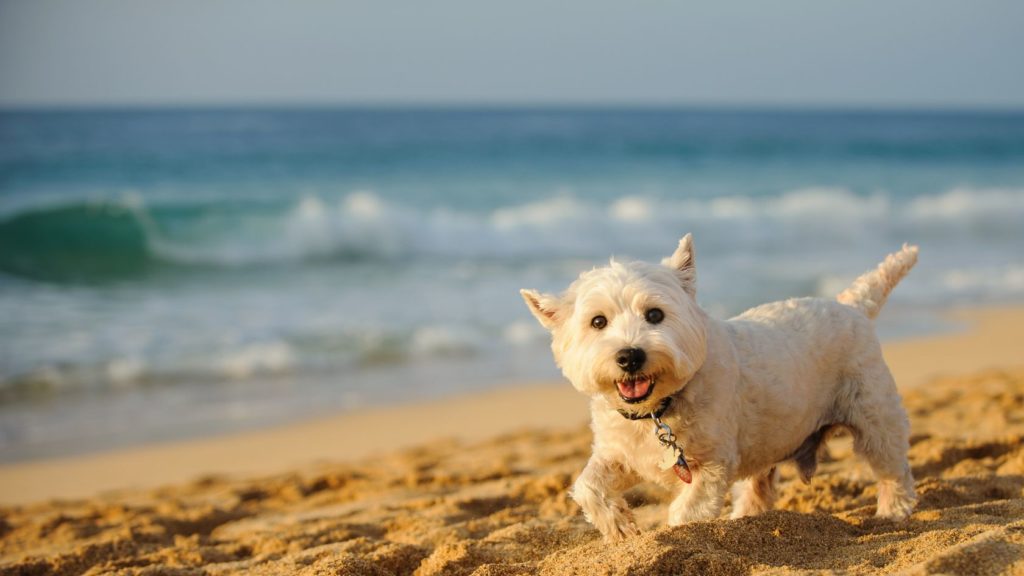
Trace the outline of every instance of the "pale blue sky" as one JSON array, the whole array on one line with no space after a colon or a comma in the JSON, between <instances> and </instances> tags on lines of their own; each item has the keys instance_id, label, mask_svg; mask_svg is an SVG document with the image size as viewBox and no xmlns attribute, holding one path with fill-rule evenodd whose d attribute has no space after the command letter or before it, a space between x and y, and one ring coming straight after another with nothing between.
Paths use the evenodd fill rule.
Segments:
<instances>
[{"instance_id":1,"label":"pale blue sky","mask_svg":"<svg viewBox=\"0 0 1024 576\"><path fill-rule=\"evenodd\" d=\"M531 103L876 106L967 106L1024 108L1024 1L852 0L709 1L521 0L499 3L480 0L394 1L390 0L269 2L245 0L0 0L0 105L137 104Z\"/></svg>"}]
</instances>

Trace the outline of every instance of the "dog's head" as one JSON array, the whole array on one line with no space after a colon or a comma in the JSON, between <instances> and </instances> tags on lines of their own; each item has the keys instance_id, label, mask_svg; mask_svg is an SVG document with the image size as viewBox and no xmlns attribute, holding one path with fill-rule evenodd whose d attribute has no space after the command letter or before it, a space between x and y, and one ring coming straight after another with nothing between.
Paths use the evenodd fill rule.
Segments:
<instances>
[{"instance_id":1,"label":"dog's head","mask_svg":"<svg viewBox=\"0 0 1024 576\"><path fill-rule=\"evenodd\" d=\"M560 296L525 290L520 291L532 313L552 334L552 348L556 363L577 390L593 396L604 395L615 405L637 413L652 410L661 399L681 389L701 367L706 355L706 317L696 304L696 275L691 234L686 234L674 253L659 265L642 262L619 263L613 260L609 266L585 272Z\"/></svg>"}]
</instances>

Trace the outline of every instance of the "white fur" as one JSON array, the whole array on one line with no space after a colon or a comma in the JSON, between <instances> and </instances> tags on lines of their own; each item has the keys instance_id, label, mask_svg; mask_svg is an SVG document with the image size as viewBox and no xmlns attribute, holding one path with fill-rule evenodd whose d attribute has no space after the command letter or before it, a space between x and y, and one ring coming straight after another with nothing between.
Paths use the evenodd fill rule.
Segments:
<instances>
[{"instance_id":1,"label":"white fur","mask_svg":"<svg viewBox=\"0 0 1024 576\"><path fill-rule=\"evenodd\" d=\"M800 298L758 306L726 322L710 318L696 303L696 268L691 235L686 235L673 255L658 265L640 262L616 263L584 273L560 296L521 291L531 311L552 334L553 358L576 389L590 396L594 440L592 457L572 490L587 519L612 541L637 532L622 492L642 480L653 481L676 493L667 516L670 525L719 517L727 489L735 482L733 517L755 514L773 507L776 464L791 458L804 441L824 426L837 425L853 431L856 452L867 460L879 480L877 516L898 519L908 517L915 503L914 485L907 459L909 424L871 323L893 287L916 262L917 248L905 246L835 299ZM673 428L693 470L692 485L658 466L665 453L654 436L652 420L626 420L617 410L648 414L669 394L674 398L662 419ZM624 376L614 357L622 348L642 348L648 356L643 372L656 377L652 395L639 404L627 404L619 395L614 382ZM661 324L647 323L644 313L655 306L666 313ZM593 329L590 321L599 313L609 320L605 329Z\"/></svg>"}]
</instances>

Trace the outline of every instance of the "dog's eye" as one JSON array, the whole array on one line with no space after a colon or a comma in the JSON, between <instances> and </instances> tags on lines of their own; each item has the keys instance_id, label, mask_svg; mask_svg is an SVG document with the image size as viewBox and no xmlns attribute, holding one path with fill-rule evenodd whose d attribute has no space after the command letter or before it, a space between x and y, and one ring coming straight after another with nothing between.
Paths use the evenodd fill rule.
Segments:
<instances>
[{"instance_id":1,"label":"dog's eye","mask_svg":"<svg viewBox=\"0 0 1024 576\"><path fill-rule=\"evenodd\" d=\"M645 318L649 323L654 324L658 324L664 320L664 313L661 309L657 308L650 308L645 314Z\"/></svg>"},{"instance_id":2,"label":"dog's eye","mask_svg":"<svg viewBox=\"0 0 1024 576\"><path fill-rule=\"evenodd\" d=\"M606 317L602 315L598 315L591 319L591 326L596 329L600 330L606 327L608 322Z\"/></svg>"}]
</instances>

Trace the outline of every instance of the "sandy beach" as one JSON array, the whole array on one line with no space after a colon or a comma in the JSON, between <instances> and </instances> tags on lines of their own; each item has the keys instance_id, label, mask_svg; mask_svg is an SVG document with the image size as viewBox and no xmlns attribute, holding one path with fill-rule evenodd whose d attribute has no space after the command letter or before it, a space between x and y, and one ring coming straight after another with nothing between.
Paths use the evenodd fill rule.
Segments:
<instances>
[{"instance_id":1,"label":"sandy beach","mask_svg":"<svg viewBox=\"0 0 1024 576\"><path fill-rule=\"evenodd\" d=\"M663 526L667 495L650 486L637 487L627 496L645 533L620 545L606 546L565 493L589 455L586 400L564 383L536 383L411 406L383 407L263 431L54 460L0 466L0 574L640 574L655 573L730 574L799 572L961 574L1024 573L1024 307L956 311L951 316L965 325L962 331L886 344L885 354L901 387L914 431L910 454L921 502L909 522L894 524L874 520L874 486L868 468L852 456L847 438L829 442L830 457L807 487L785 466L778 510L755 518L698 523L676 528Z\"/></svg>"},{"instance_id":2,"label":"sandy beach","mask_svg":"<svg viewBox=\"0 0 1024 576\"><path fill-rule=\"evenodd\" d=\"M1024 2L655 3L530 2L137 2L130 0L0 1L0 576L459 575L1024 574L1024 73ZM590 398L577 391L552 359L552 348L579 388L606 387L646 417L634 425L609 412L609 423L642 436L604 440L601 413L594 434ZM659 484L619 485L617 466L601 467L605 450ZM629 537L607 543L586 515L608 532L626 503L636 522ZM879 345L864 333L870 320L898 389L872 390L881 371ZM745 317L724 329L694 330L697 311L717 319ZM790 298L826 298L861 310L840 314ZM590 508L593 495L614 498L611 524ZM719 470L754 475L728 496Z\"/></svg>"}]
</instances>

